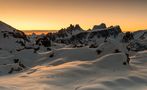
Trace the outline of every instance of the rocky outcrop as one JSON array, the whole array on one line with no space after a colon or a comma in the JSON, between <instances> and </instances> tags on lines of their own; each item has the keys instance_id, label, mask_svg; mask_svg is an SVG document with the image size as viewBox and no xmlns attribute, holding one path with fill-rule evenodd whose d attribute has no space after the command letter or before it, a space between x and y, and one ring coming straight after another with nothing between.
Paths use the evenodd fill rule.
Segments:
<instances>
[{"instance_id":1,"label":"rocky outcrop","mask_svg":"<svg viewBox=\"0 0 147 90\"><path fill-rule=\"evenodd\" d=\"M113 26L106 28L106 26L103 22L101 25L93 27L99 29L100 29L100 28L104 30L98 30L92 31L94 30L84 31L78 24L74 26L75 25L70 25L68 28L59 30L57 33L48 33L47 36L50 40L55 41L60 43L71 44L84 44L86 45L87 43L95 38L104 38L106 39L111 36L115 37L120 33L122 32L120 27L118 26ZM78 31L78 33L73 34L73 32L75 32Z\"/></svg>"},{"instance_id":2,"label":"rocky outcrop","mask_svg":"<svg viewBox=\"0 0 147 90\"><path fill-rule=\"evenodd\" d=\"M129 32L126 32L124 36L123 35L123 40L122 41L127 43L128 42L134 39L133 33Z\"/></svg>"},{"instance_id":3,"label":"rocky outcrop","mask_svg":"<svg viewBox=\"0 0 147 90\"><path fill-rule=\"evenodd\" d=\"M0 22L0 30L2 34L3 32L4 36L13 36L15 38L22 38L26 40L27 40L27 38L24 32L16 29L9 25L1 21Z\"/></svg>"},{"instance_id":4,"label":"rocky outcrop","mask_svg":"<svg viewBox=\"0 0 147 90\"><path fill-rule=\"evenodd\" d=\"M84 31L79 25L80 24L76 24L75 26L71 24L70 25L70 26L66 28L62 28L62 29L55 33L48 33L46 36L50 38L51 40L62 39L70 38L74 35L78 34Z\"/></svg>"},{"instance_id":5,"label":"rocky outcrop","mask_svg":"<svg viewBox=\"0 0 147 90\"><path fill-rule=\"evenodd\" d=\"M93 31L98 30L102 30L107 28L105 23L101 23L100 25L94 25L92 29Z\"/></svg>"},{"instance_id":6,"label":"rocky outcrop","mask_svg":"<svg viewBox=\"0 0 147 90\"><path fill-rule=\"evenodd\" d=\"M120 27L118 26L113 26L115 27L110 27L100 31L92 31L88 32L86 31L73 36L70 38L70 41L75 42L79 41L79 42L83 41L86 42L91 40L95 38L107 38L111 36L115 37L120 33L122 32Z\"/></svg>"}]
</instances>

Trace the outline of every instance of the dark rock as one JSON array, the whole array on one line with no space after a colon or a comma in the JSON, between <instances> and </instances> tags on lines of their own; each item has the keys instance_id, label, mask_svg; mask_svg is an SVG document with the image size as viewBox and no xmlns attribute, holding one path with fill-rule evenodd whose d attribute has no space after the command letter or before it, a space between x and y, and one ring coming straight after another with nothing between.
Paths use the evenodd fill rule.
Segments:
<instances>
[{"instance_id":1,"label":"dark rock","mask_svg":"<svg viewBox=\"0 0 147 90\"><path fill-rule=\"evenodd\" d=\"M54 57L54 53L52 53L52 55L51 53L49 57L52 57L50 58Z\"/></svg>"},{"instance_id":2,"label":"dark rock","mask_svg":"<svg viewBox=\"0 0 147 90\"><path fill-rule=\"evenodd\" d=\"M121 51L119 49L115 49L114 53L120 53Z\"/></svg>"},{"instance_id":3,"label":"dark rock","mask_svg":"<svg viewBox=\"0 0 147 90\"><path fill-rule=\"evenodd\" d=\"M51 51L51 47L50 49L48 46L47 51Z\"/></svg>"},{"instance_id":4,"label":"dark rock","mask_svg":"<svg viewBox=\"0 0 147 90\"><path fill-rule=\"evenodd\" d=\"M40 51L40 47L36 47L38 48L34 48L34 53L36 53L39 49Z\"/></svg>"},{"instance_id":5,"label":"dark rock","mask_svg":"<svg viewBox=\"0 0 147 90\"><path fill-rule=\"evenodd\" d=\"M97 48L98 46L94 44L92 44L88 47L91 48Z\"/></svg>"},{"instance_id":6,"label":"dark rock","mask_svg":"<svg viewBox=\"0 0 147 90\"><path fill-rule=\"evenodd\" d=\"M98 55L102 53L102 51L100 50L96 50L96 51Z\"/></svg>"},{"instance_id":7,"label":"dark rock","mask_svg":"<svg viewBox=\"0 0 147 90\"><path fill-rule=\"evenodd\" d=\"M13 59L14 63L18 63L19 61L19 59Z\"/></svg>"},{"instance_id":8,"label":"dark rock","mask_svg":"<svg viewBox=\"0 0 147 90\"><path fill-rule=\"evenodd\" d=\"M51 45L51 41L46 37L41 37L43 38L38 38L36 41L36 45L43 45L45 47L50 47Z\"/></svg>"},{"instance_id":9,"label":"dark rock","mask_svg":"<svg viewBox=\"0 0 147 90\"><path fill-rule=\"evenodd\" d=\"M100 25L94 25L94 28L93 26L92 30L101 29L106 29L107 28L105 23L101 23Z\"/></svg>"},{"instance_id":10,"label":"dark rock","mask_svg":"<svg viewBox=\"0 0 147 90\"><path fill-rule=\"evenodd\" d=\"M19 61L19 66L23 68L26 68L26 66L20 62Z\"/></svg>"},{"instance_id":11,"label":"dark rock","mask_svg":"<svg viewBox=\"0 0 147 90\"><path fill-rule=\"evenodd\" d=\"M122 41L126 43L129 42L129 41L134 39L133 33L129 32L126 32L122 40Z\"/></svg>"}]
</instances>

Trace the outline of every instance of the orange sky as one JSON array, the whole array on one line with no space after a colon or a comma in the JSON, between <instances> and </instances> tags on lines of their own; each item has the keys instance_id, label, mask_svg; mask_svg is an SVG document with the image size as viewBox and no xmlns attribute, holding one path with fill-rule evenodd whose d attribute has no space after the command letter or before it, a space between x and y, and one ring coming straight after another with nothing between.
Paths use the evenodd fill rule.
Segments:
<instances>
[{"instance_id":1,"label":"orange sky","mask_svg":"<svg viewBox=\"0 0 147 90\"><path fill-rule=\"evenodd\" d=\"M121 27L124 31L128 30L147 29L147 0L0 0L0 20L1 20L9 24L18 29L25 30L58 30L65 27L69 26L69 24L79 24L85 29L92 28L92 26L96 24L100 24L102 22L106 23L108 26L113 25L120 25Z\"/></svg>"}]
</instances>

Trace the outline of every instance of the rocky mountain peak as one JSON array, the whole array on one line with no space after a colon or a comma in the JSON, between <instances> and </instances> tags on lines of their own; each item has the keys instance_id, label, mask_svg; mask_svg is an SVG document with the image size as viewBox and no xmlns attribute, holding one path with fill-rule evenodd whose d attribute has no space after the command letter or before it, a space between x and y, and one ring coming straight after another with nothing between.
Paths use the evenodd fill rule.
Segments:
<instances>
[{"instance_id":1,"label":"rocky mountain peak","mask_svg":"<svg viewBox=\"0 0 147 90\"><path fill-rule=\"evenodd\" d=\"M100 25L94 25L92 29L93 30L97 30L106 29L107 28L105 23L101 23Z\"/></svg>"}]
</instances>

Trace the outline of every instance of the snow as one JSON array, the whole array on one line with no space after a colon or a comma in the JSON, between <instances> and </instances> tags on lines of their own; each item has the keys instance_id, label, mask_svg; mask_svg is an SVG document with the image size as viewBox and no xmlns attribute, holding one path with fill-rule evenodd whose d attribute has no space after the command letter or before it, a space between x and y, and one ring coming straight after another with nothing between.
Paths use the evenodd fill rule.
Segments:
<instances>
[{"instance_id":1,"label":"snow","mask_svg":"<svg viewBox=\"0 0 147 90\"><path fill-rule=\"evenodd\" d=\"M13 30L17 30L16 29L5 23L1 21L0 22L0 31L4 31L13 32Z\"/></svg>"},{"instance_id":2,"label":"snow","mask_svg":"<svg viewBox=\"0 0 147 90\"><path fill-rule=\"evenodd\" d=\"M2 37L3 34L0 31L0 86L0 90L146 90L147 86L147 66L146 68L147 62L147 50L142 51L138 52L132 52L134 51L129 52L125 47L129 44L120 42L123 35L122 33L116 38L111 37L107 39L107 42L104 42L104 38L97 39L96 38L94 42L99 46L96 48L90 48L86 46L78 48L72 48L71 45L68 45L56 43L53 42L50 51L46 51L47 47L40 46L40 50L34 53L34 49L26 49L19 51L15 50L24 47L15 41L22 40L13 37L5 38ZM32 36L30 42L26 42L26 47L35 48L34 42L37 36ZM127 59L126 53L129 53L130 57L130 64L123 64ZM14 63L14 59L18 59L26 68L22 68L18 63ZM23 69L20 71L16 71L9 73L12 68L16 69L21 68ZM96 51L98 49L102 51L102 52L99 56ZM141 40L137 38L141 35L137 34L136 38L139 42ZM114 51L118 49L122 52L115 53Z\"/></svg>"},{"instance_id":3,"label":"snow","mask_svg":"<svg viewBox=\"0 0 147 90\"><path fill-rule=\"evenodd\" d=\"M87 47L79 48L67 48L61 47L63 48L58 48L53 52L56 54L54 58L47 58L48 54L52 52L52 51L42 53L34 54L29 50L25 50L15 54L15 58L20 58L25 65L29 67L28 68L22 72L11 74L4 75L0 77L1 82L0 83L0 89L3 90L30 90L34 89L39 90L89 90L119 90L117 89L124 90L145 90L147 81L146 63L146 57L147 51L141 52L140 52L131 60L132 64L126 66L122 64L126 59L126 57L124 53L112 53L106 54L98 58L94 50ZM4 74L13 66L7 65L8 66L0 65L0 70L4 72L2 73ZM4 57L10 56L11 54L5 51L1 51L0 56L1 58ZM9 60L9 64L11 60L7 58L5 58L5 60ZM142 57L138 59L137 57ZM11 58L12 60L13 54ZM2 64L2 59L1 62Z\"/></svg>"}]
</instances>

